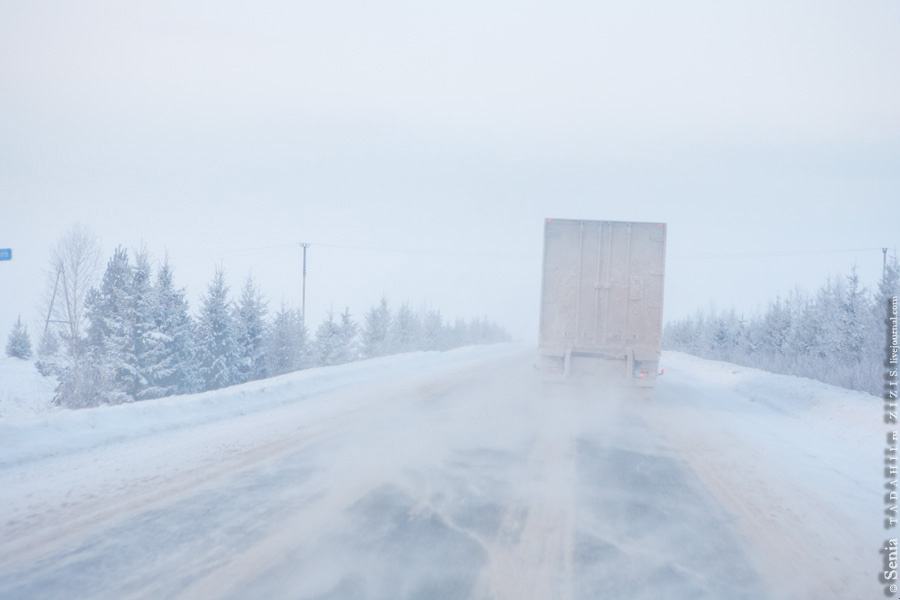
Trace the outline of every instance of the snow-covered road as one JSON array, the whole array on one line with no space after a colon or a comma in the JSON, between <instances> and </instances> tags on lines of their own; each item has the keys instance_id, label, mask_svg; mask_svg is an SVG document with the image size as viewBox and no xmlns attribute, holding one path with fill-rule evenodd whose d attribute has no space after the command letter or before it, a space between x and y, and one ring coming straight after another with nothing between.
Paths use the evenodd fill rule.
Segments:
<instances>
[{"instance_id":1,"label":"snow-covered road","mask_svg":"<svg viewBox=\"0 0 900 600\"><path fill-rule=\"evenodd\" d=\"M0 598L586 598L860 598L880 592L883 497L881 404L878 399L810 382L670 353L654 400L637 402L569 386L542 386L529 348L498 346L402 356L295 374L212 393L78 412L59 411L27 419L0 419Z\"/></svg>"}]
</instances>

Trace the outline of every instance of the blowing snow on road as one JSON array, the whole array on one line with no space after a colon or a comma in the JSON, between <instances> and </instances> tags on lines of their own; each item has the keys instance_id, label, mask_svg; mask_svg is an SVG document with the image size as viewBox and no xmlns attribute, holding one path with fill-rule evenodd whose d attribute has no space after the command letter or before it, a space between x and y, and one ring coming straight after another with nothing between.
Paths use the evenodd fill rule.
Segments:
<instances>
[{"instance_id":1,"label":"blowing snow on road","mask_svg":"<svg viewBox=\"0 0 900 600\"><path fill-rule=\"evenodd\" d=\"M393 598L447 599L604 598L858 598L878 594L883 517L879 401L873 397L808 381L667 352L654 399L635 401L593 389L541 384L532 349L506 345L435 353L417 353L307 371L209 393L78 411L51 411L29 416L0 412L0 598L291 598L314 599Z\"/></svg>"}]
</instances>

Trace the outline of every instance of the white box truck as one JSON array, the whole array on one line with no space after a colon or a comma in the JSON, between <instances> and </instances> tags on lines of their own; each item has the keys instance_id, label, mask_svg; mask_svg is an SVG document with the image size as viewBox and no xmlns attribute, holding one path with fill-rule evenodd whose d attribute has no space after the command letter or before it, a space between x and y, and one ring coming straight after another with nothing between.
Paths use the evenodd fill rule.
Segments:
<instances>
[{"instance_id":1,"label":"white box truck","mask_svg":"<svg viewBox=\"0 0 900 600\"><path fill-rule=\"evenodd\" d=\"M653 388L658 373L661 345L666 236L666 223L577 220L547 218L544 224L544 243L539 342L542 371L546 379L567 379L611 386L620 385L641 388Z\"/></svg>"}]
</instances>

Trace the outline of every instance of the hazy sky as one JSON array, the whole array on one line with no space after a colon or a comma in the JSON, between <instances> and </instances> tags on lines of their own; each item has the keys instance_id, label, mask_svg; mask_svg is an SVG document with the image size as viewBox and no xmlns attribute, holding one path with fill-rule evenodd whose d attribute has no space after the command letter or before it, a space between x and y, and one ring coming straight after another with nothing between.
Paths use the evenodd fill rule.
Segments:
<instances>
[{"instance_id":1,"label":"hazy sky","mask_svg":"<svg viewBox=\"0 0 900 600\"><path fill-rule=\"evenodd\" d=\"M20 312L35 332L41 318L36 308L51 244L77 220L99 234L107 257L118 243L133 249L143 241L158 259L167 252L195 307L217 265L223 265L234 291L251 270L274 309L282 301L300 304L301 241L310 242L306 304L313 329L330 307L361 315L384 294L395 307L402 301L441 308L446 317L490 315L525 340L536 340L543 217L667 222L669 227L665 317L679 318L710 302L749 313L798 283L809 290L856 262L865 283L873 284L880 273L883 246L900 247L900 5L896 1L612 2L139 2L53 2L0 0L0 248L13 248L14 260L0 263L0 343Z\"/></svg>"}]
</instances>

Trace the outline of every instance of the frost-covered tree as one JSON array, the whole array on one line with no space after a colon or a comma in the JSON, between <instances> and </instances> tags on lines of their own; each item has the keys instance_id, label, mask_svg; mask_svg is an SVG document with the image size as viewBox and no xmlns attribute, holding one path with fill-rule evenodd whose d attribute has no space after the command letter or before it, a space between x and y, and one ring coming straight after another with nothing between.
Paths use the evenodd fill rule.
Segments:
<instances>
[{"instance_id":1,"label":"frost-covered tree","mask_svg":"<svg viewBox=\"0 0 900 600\"><path fill-rule=\"evenodd\" d=\"M791 316L788 305L777 295L775 300L772 304L764 317L762 337L764 346L771 352L784 354L786 337L791 325Z\"/></svg>"},{"instance_id":2,"label":"frost-covered tree","mask_svg":"<svg viewBox=\"0 0 900 600\"><path fill-rule=\"evenodd\" d=\"M85 314L89 321L87 345L90 362L83 367L88 372L80 373L81 365L68 372L66 376L74 378L76 384L69 386L61 377L59 400L65 405L88 406L98 404L113 404L134 400L137 380L137 361L134 344L134 312L133 269L125 249L119 246L108 261L99 287L90 290L85 301ZM68 398L65 393L83 393L87 390L96 395L95 398Z\"/></svg>"},{"instance_id":3,"label":"frost-covered tree","mask_svg":"<svg viewBox=\"0 0 900 600\"><path fill-rule=\"evenodd\" d=\"M57 364L53 370L59 380L55 401L64 406L76 408L131 401L138 397L147 384L141 361L145 348L145 331L152 326L151 309L153 301L149 280L149 265L146 253L141 252L137 269L131 265L126 250L119 246L108 261L99 287L90 289L84 300L84 314L89 324L85 341L78 346L79 359ZM52 338L46 338L48 345Z\"/></svg>"},{"instance_id":4,"label":"frost-covered tree","mask_svg":"<svg viewBox=\"0 0 900 600\"><path fill-rule=\"evenodd\" d=\"M53 401L57 404L71 409L88 408L93 407L106 403L113 403L119 401L119 395L115 393L117 383L109 362L105 361L98 352L84 352L80 361L76 364L70 361L61 364L59 369L54 372L59 381Z\"/></svg>"},{"instance_id":5,"label":"frost-covered tree","mask_svg":"<svg viewBox=\"0 0 900 600\"><path fill-rule=\"evenodd\" d=\"M810 300L808 294L796 287L789 294L786 300L791 317L789 329L785 337L784 352L787 357L805 356L809 354L814 344L817 333L817 324L810 309Z\"/></svg>"},{"instance_id":6,"label":"frost-covered tree","mask_svg":"<svg viewBox=\"0 0 900 600\"><path fill-rule=\"evenodd\" d=\"M470 335L470 343L481 344L507 342L511 341L511 335L502 327L486 316L481 319L476 319L469 325Z\"/></svg>"},{"instance_id":7,"label":"frost-covered tree","mask_svg":"<svg viewBox=\"0 0 900 600\"><path fill-rule=\"evenodd\" d=\"M485 344L495 342L497 333L495 330L495 326L491 320L486 316L481 318L475 317L467 324L467 344Z\"/></svg>"},{"instance_id":8,"label":"frost-covered tree","mask_svg":"<svg viewBox=\"0 0 900 600\"><path fill-rule=\"evenodd\" d=\"M367 358L371 358L390 354L393 350L393 342L391 332L391 315L386 297L382 297L380 303L369 310L365 316L365 324L362 335L363 355Z\"/></svg>"},{"instance_id":9,"label":"frost-covered tree","mask_svg":"<svg viewBox=\"0 0 900 600\"><path fill-rule=\"evenodd\" d=\"M58 364L61 369L64 362L73 363L68 367L75 368L83 353L80 347L85 338L85 302L89 291L96 282L102 266L102 257L98 236L87 227L80 223L74 225L61 236L52 248L46 276L47 285L44 300L44 309L53 328L59 330L59 340L63 342L62 355L57 357L44 356L45 364Z\"/></svg>"},{"instance_id":10,"label":"frost-covered tree","mask_svg":"<svg viewBox=\"0 0 900 600\"><path fill-rule=\"evenodd\" d=\"M872 315L871 320L874 338L880 339L882 343L873 345L873 353L872 362L881 362L884 348L890 345L890 323L886 320L890 317L892 298L900 295L900 265L896 252L890 257L886 257L883 271L876 290L874 291L871 306Z\"/></svg>"},{"instance_id":11,"label":"frost-covered tree","mask_svg":"<svg viewBox=\"0 0 900 600\"><path fill-rule=\"evenodd\" d=\"M290 309L286 304L282 303L281 307L275 316L267 332L266 347L267 375L272 376L284 374L308 367L308 352L307 330L298 311Z\"/></svg>"},{"instance_id":12,"label":"frost-covered tree","mask_svg":"<svg viewBox=\"0 0 900 600\"><path fill-rule=\"evenodd\" d=\"M254 280L252 275L248 275L243 287L241 297L236 310L236 320L237 336L241 359L240 364L240 381L248 381L260 379L266 376L265 318L267 313L267 304Z\"/></svg>"},{"instance_id":13,"label":"frost-covered tree","mask_svg":"<svg viewBox=\"0 0 900 600\"><path fill-rule=\"evenodd\" d=\"M48 329L44 333L38 346L37 357L35 364L36 368L41 375L47 377L59 372L61 370L63 358L60 352L59 336L55 329Z\"/></svg>"},{"instance_id":14,"label":"frost-covered tree","mask_svg":"<svg viewBox=\"0 0 900 600\"><path fill-rule=\"evenodd\" d=\"M197 362L197 348L194 336L194 325L189 313L184 288L175 288L172 268L167 257L158 269L154 286L153 323L151 335L155 342L147 355L147 369L148 386L141 396L145 398L162 397L177 394L193 393L201 390L203 385L199 374Z\"/></svg>"},{"instance_id":15,"label":"frost-covered tree","mask_svg":"<svg viewBox=\"0 0 900 600\"><path fill-rule=\"evenodd\" d=\"M163 340L158 334L155 318L157 313L157 295L151 280L152 267L148 250L142 247L135 255L135 264L132 270L131 291L131 302L128 312L127 319L130 330L127 342L128 346L128 360L132 361L130 382L126 391L133 399L145 399L158 397L158 390L151 390L159 357L158 348Z\"/></svg>"},{"instance_id":16,"label":"frost-covered tree","mask_svg":"<svg viewBox=\"0 0 900 600\"><path fill-rule=\"evenodd\" d=\"M870 309L866 295L866 290L861 288L857 271L856 265L852 265L850 274L846 278L846 289L840 307L839 335L840 341L838 352L847 360L859 364L863 358L866 343L867 323L870 316Z\"/></svg>"},{"instance_id":17,"label":"frost-covered tree","mask_svg":"<svg viewBox=\"0 0 900 600\"><path fill-rule=\"evenodd\" d=\"M463 318L457 317L454 321L453 326L448 328L446 332L446 344L448 348L454 348L464 346L470 343L469 333L469 327Z\"/></svg>"},{"instance_id":18,"label":"frost-covered tree","mask_svg":"<svg viewBox=\"0 0 900 600\"><path fill-rule=\"evenodd\" d=\"M99 288L91 288L86 301L90 325L88 333L91 346L100 346L107 340L115 336L125 337L125 319L132 301L131 292L132 267L126 250L120 246L115 251L107 263Z\"/></svg>"},{"instance_id":19,"label":"frost-covered tree","mask_svg":"<svg viewBox=\"0 0 900 600\"><path fill-rule=\"evenodd\" d=\"M335 321L333 312L329 310L326 317L318 327L316 331L315 344L315 349L316 365L321 366L331 366L340 364L341 360L341 333L339 324Z\"/></svg>"},{"instance_id":20,"label":"frost-covered tree","mask_svg":"<svg viewBox=\"0 0 900 600\"><path fill-rule=\"evenodd\" d=\"M411 352L421 347L422 328L420 320L418 316L410 307L406 302L397 311L392 323L392 335L397 352Z\"/></svg>"},{"instance_id":21,"label":"frost-covered tree","mask_svg":"<svg viewBox=\"0 0 900 600\"><path fill-rule=\"evenodd\" d=\"M688 353L691 343L695 338L693 320L689 317L674 321L670 321L666 323L663 331L662 342L663 349L668 350L674 350Z\"/></svg>"},{"instance_id":22,"label":"frost-covered tree","mask_svg":"<svg viewBox=\"0 0 900 600\"><path fill-rule=\"evenodd\" d=\"M345 311L340 316L340 322L338 326L336 356L336 360L341 364L354 361L359 358L358 341L358 325L352 318L348 307L345 307Z\"/></svg>"},{"instance_id":23,"label":"frost-covered tree","mask_svg":"<svg viewBox=\"0 0 900 600\"><path fill-rule=\"evenodd\" d=\"M874 302L877 306L879 320L884 318L887 313L887 307L892 297L896 296L900 296L900 262L895 251L890 258L886 258L881 278L875 295Z\"/></svg>"},{"instance_id":24,"label":"frost-covered tree","mask_svg":"<svg viewBox=\"0 0 900 600\"><path fill-rule=\"evenodd\" d=\"M30 337L27 330L27 326L22 323L21 316L19 316L8 338L6 349L6 356L22 359L29 359L32 355L32 346Z\"/></svg>"},{"instance_id":25,"label":"frost-covered tree","mask_svg":"<svg viewBox=\"0 0 900 600\"><path fill-rule=\"evenodd\" d=\"M664 332L664 347L696 354L703 357L730 361L775 372L814 378L829 383L876 394L882 394L883 366L886 344L888 301L900 282L900 270L895 259L886 265L877 291L870 293L861 284L854 267L849 276L828 278L813 297L795 288L784 301L779 297L762 313L747 320L713 310L694 317L667 323Z\"/></svg>"},{"instance_id":26,"label":"frost-covered tree","mask_svg":"<svg viewBox=\"0 0 900 600\"><path fill-rule=\"evenodd\" d=\"M423 324L422 350L441 350L445 349L445 335L442 316L439 311L430 310L424 315Z\"/></svg>"},{"instance_id":27,"label":"frost-covered tree","mask_svg":"<svg viewBox=\"0 0 900 600\"><path fill-rule=\"evenodd\" d=\"M812 310L819 336L814 342L813 353L821 360L820 364L825 364L839 355L841 343L840 335L842 330L841 325L845 291L843 281L839 278L828 278L825 283L819 290Z\"/></svg>"},{"instance_id":28,"label":"frost-covered tree","mask_svg":"<svg viewBox=\"0 0 900 600\"><path fill-rule=\"evenodd\" d=\"M199 349L199 371L206 390L218 389L239 382L241 357L236 334L235 321L228 295L228 287L225 282L224 271L218 267L203 299L197 326L197 337Z\"/></svg>"}]
</instances>

